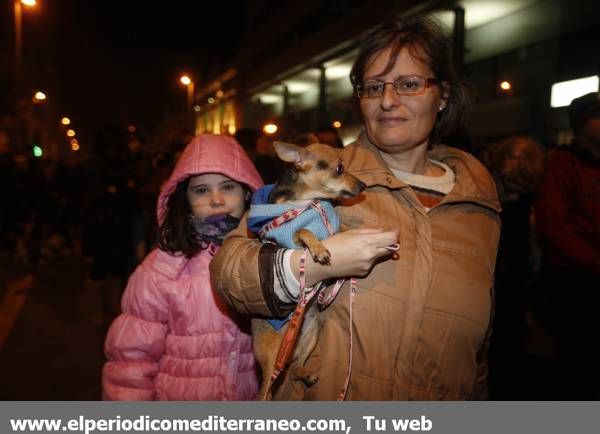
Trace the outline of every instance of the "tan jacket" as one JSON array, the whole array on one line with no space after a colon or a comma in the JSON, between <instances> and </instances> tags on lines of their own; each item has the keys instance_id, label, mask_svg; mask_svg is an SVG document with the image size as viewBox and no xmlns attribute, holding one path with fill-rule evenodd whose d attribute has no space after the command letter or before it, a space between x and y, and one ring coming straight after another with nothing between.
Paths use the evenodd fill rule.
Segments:
<instances>
[{"instance_id":1,"label":"tan jacket","mask_svg":"<svg viewBox=\"0 0 600 434\"><path fill-rule=\"evenodd\" d=\"M363 200L351 206L337 207L345 228L378 227L400 231L398 258L377 264L367 277L359 280L353 310L353 355L351 380L346 399L353 400L461 400L486 398L487 354L493 308L493 276L500 228L499 215L500 207L492 179L484 167L471 155L450 147L436 146L428 156L449 165L456 174L456 187L436 206L426 213L411 188L392 175L375 147L363 137L343 150L342 157L347 169L367 185ZM258 241L249 239L241 226L226 241L210 265L213 285L232 306L245 314L280 315L291 308L278 302L272 291L271 247L262 247ZM287 377L274 395L275 399L335 400L343 385L349 361L349 288L346 283L334 303L320 313L319 322L321 328L319 342L306 365L319 376L319 381L310 388Z\"/></svg>"}]
</instances>

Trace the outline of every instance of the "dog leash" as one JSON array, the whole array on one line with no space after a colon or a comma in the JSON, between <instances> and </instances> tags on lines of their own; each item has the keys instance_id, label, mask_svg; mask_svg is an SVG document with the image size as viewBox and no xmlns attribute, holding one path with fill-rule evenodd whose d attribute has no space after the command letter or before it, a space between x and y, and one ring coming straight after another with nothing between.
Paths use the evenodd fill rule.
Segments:
<instances>
[{"instance_id":1,"label":"dog leash","mask_svg":"<svg viewBox=\"0 0 600 434\"><path fill-rule=\"evenodd\" d=\"M307 206L286 211L281 215L275 218L261 228L258 234L260 238L264 238L267 232L278 227L287 222L294 219L305 211L311 208L315 210L320 216L330 236L334 234L334 230L330 222L326 212L317 200L312 200ZM338 279L329 294L326 294L322 291L320 291L320 283L314 289L314 293L319 292L318 302L321 306L326 307L335 299L345 280L346 279ZM302 294L302 287L300 291Z\"/></svg>"},{"instance_id":2,"label":"dog leash","mask_svg":"<svg viewBox=\"0 0 600 434\"><path fill-rule=\"evenodd\" d=\"M270 391L274 383L280 374L285 368L294 351L304 318L306 306L318 292L317 302L324 307L332 303L346 279L338 279L329 294L321 290L322 283L320 282L313 287L306 288L305 281L305 270L308 251L306 247L301 254L299 272L300 294L298 303L291 317L278 352L273 374L271 377L268 389ZM318 212L330 236L334 234L333 228L326 213L317 200L312 200L307 206L287 211L264 226L259 232L259 236L263 238L267 231L280 226L296 217L308 209L313 208ZM349 324L349 359L348 368L344 384L336 400L341 401L345 399L349 385L351 375L353 356L353 308L357 287L356 280L353 276L350 280ZM387 250L394 252L399 249L399 243L386 247Z\"/></svg>"},{"instance_id":3,"label":"dog leash","mask_svg":"<svg viewBox=\"0 0 600 434\"><path fill-rule=\"evenodd\" d=\"M300 208L296 208L285 212L281 215L275 218L268 223L263 226L258 233L260 239L264 238L267 232L282 225L283 224L295 218L311 207L317 201L311 201L307 206Z\"/></svg>"},{"instance_id":4,"label":"dog leash","mask_svg":"<svg viewBox=\"0 0 600 434\"><path fill-rule=\"evenodd\" d=\"M275 362L273 374L270 379L267 391L270 391L280 374L285 368L294 351L297 339L300 333L305 314L306 306L314 296L319 288L320 284L309 288L305 288L305 267L308 250L309 249L305 248L300 259L299 275L300 287L300 295L297 306L291 316L285 333L282 339Z\"/></svg>"},{"instance_id":5,"label":"dog leash","mask_svg":"<svg viewBox=\"0 0 600 434\"><path fill-rule=\"evenodd\" d=\"M344 401L348 390L352 370L353 352L353 308L356 291L356 280L353 276L350 280L349 322L349 359L347 372L343 386L337 398L337 401ZM336 297L343 284L346 279L338 279L331 292L326 296L324 291L319 292L318 302L322 305L330 305ZM311 204L320 214L323 221L330 235L333 235L333 229L325 212L321 206L317 203Z\"/></svg>"},{"instance_id":6,"label":"dog leash","mask_svg":"<svg viewBox=\"0 0 600 434\"><path fill-rule=\"evenodd\" d=\"M300 286L298 303L291 317L277 354L274 370L269 382L268 390L270 391L280 374L285 368L294 351L297 340L300 333L307 305L318 292L319 295L317 301L321 306L327 306L333 302L346 279L338 279L330 292L326 296L325 291L321 291L321 282L314 286L307 288L305 282L305 271L308 249L305 248L300 258L299 277ZM287 211L264 226L259 232L261 239L270 230L280 226L296 217L309 208L315 209L319 214L326 228L330 235L335 234L325 211L315 199L305 207ZM351 277L350 282L351 291L350 296L349 316L350 322L349 363L344 385L338 396L337 401L344 400L348 389L352 366L353 338L352 327L352 315L356 286L356 279Z\"/></svg>"}]
</instances>

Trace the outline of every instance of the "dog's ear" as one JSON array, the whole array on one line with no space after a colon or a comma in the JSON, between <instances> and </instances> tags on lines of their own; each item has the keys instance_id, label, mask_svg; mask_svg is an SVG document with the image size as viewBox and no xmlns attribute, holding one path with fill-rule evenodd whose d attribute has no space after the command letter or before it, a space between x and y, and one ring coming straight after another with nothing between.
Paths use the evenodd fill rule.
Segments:
<instances>
[{"instance_id":1,"label":"dog's ear","mask_svg":"<svg viewBox=\"0 0 600 434\"><path fill-rule=\"evenodd\" d=\"M279 158L284 161L292 163L298 168L302 170L306 169L308 165L310 156L310 151L300 146L288 143L277 141L276 140L273 144L275 150Z\"/></svg>"}]
</instances>

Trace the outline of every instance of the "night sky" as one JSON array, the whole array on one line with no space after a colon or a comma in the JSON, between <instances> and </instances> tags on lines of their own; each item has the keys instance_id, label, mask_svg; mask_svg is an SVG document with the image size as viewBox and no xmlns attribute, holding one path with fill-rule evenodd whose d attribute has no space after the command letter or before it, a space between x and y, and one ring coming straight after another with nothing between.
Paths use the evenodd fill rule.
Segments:
<instances>
[{"instance_id":1,"label":"night sky","mask_svg":"<svg viewBox=\"0 0 600 434\"><path fill-rule=\"evenodd\" d=\"M60 111L73 119L74 125L79 125L83 136L91 137L95 130L106 124L134 124L147 132L166 115L186 107L186 90L176 79L182 71L192 71L201 86L202 78L234 55L239 46L245 23L245 6L242 0L222 2L186 1L129 1L39 0L35 10L25 10L23 16L23 36L25 71L27 81L30 85L48 90L48 97L58 97ZM4 0L2 7L2 49L13 51L13 18L9 2Z\"/></svg>"}]
</instances>

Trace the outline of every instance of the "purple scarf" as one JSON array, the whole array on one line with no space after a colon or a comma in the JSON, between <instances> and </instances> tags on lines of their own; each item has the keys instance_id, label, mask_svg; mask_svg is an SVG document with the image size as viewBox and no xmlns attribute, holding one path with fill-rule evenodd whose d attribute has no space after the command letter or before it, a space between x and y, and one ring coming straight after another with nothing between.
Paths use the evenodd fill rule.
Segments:
<instances>
[{"instance_id":1,"label":"purple scarf","mask_svg":"<svg viewBox=\"0 0 600 434\"><path fill-rule=\"evenodd\" d=\"M210 243L221 245L226 235L239 225L240 219L227 214L221 215L211 216L206 218L192 217L192 224L196 232L197 237L201 242L203 247L207 246Z\"/></svg>"}]
</instances>

